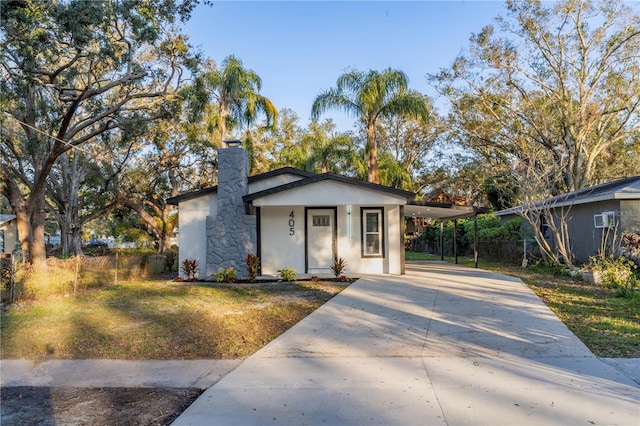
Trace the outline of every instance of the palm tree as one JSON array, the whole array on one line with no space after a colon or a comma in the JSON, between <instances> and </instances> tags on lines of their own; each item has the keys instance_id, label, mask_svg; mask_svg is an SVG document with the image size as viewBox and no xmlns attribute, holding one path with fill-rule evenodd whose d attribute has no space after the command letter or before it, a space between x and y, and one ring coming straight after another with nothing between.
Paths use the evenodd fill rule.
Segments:
<instances>
[{"instance_id":1,"label":"palm tree","mask_svg":"<svg viewBox=\"0 0 640 426\"><path fill-rule=\"evenodd\" d=\"M357 117L363 126L366 133L366 151L368 158L368 182L380 183L377 160L376 124L381 117L394 115L427 118L429 112L427 104L422 95L415 91L408 89L408 77L401 71L389 68L381 72L371 70L367 73L356 70L347 71L337 79L337 86L321 93L316 97L312 107L312 118L316 119L324 112L333 108L340 109Z\"/></svg>"},{"instance_id":2,"label":"palm tree","mask_svg":"<svg viewBox=\"0 0 640 426\"><path fill-rule=\"evenodd\" d=\"M260 113L265 114L268 128L272 128L277 124L278 111L269 99L259 94L262 84L260 77L252 70L244 68L241 61L234 56L231 55L224 59L220 69L214 68L202 74L194 86L194 90L190 97L192 101L192 107L195 117L199 117L210 105L210 101L212 97L217 115L207 124L219 130L220 141L226 140L228 129L236 128L245 125L250 125L256 121Z\"/></svg>"},{"instance_id":3,"label":"palm tree","mask_svg":"<svg viewBox=\"0 0 640 426\"><path fill-rule=\"evenodd\" d=\"M348 164L353 163L353 158L356 154L354 144L350 137L345 133L335 133L335 126L331 120L328 120L323 123L319 123L315 121L310 124L308 132L302 137L302 145L304 146L306 155L305 170L323 173L330 172L335 173L344 172Z\"/></svg>"}]
</instances>

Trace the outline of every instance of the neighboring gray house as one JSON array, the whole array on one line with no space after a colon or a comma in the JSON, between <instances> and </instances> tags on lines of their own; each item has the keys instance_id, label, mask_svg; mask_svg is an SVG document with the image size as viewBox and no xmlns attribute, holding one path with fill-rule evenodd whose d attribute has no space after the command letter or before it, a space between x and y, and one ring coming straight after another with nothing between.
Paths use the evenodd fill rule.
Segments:
<instances>
[{"instance_id":1,"label":"neighboring gray house","mask_svg":"<svg viewBox=\"0 0 640 426\"><path fill-rule=\"evenodd\" d=\"M610 239L614 232L618 242L623 234L640 234L640 176L636 176L590 187L548 199L539 204L557 209L564 209L569 211L568 228L570 242L575 259L575 263L587 263L590 257L597 254L601 246L603 235L610 234ZM508 220L522 211L523 206L519 206L497 212L494 214Z\"/></svg>"},{"instance_id":2,"label":"neighboring gray house","mask_svg":"<svg viewBox=\"0 0 640 426\"><path fill-rule=\"evenodd\" d=\"M18 237L16 216L12 214L0 214L0 254L10 254L20 247Z\"/></svg>"}]
</instances>

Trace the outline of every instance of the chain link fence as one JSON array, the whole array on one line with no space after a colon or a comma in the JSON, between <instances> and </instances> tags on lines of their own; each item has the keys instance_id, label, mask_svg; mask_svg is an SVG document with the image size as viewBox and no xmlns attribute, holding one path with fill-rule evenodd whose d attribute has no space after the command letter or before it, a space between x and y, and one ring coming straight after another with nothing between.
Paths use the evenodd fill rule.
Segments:
<instances>
[{"instance_id":1,"label":"chain link fence","mask_svg":"<svg viewBox=\"0 0 640 426\"><path fill-rule=\"evenodd\" d=\"M478 241L478 254L480 259L493 262L520 264L525 256L529 261L540 257L540 256L534 241L530 239L525 240L521 239L502 240ZM428 253L437 255L441 255L441 246L439 241L434 241L425 239L418 236L408 240L405 247L407 251ZM474 253L473 243L458 243L458 255L473 257ZM445 239L443 243L445 256L454 256L453 245L453 241L449 239Z\"/></svg>"},{"instance_id":2,"label":"chain link fence","mask_svg":"<svg viewBox=\"0 0 640 426\"><path fill-rule=\"evenodd\" d=\"M2 303L12 303L16 301L18 296L16 288L16 273L19 263L22 258L21 253L17 253L14 255L3 253L0 259L0 291L2 295Z\"/></svg>"}]
</instances>

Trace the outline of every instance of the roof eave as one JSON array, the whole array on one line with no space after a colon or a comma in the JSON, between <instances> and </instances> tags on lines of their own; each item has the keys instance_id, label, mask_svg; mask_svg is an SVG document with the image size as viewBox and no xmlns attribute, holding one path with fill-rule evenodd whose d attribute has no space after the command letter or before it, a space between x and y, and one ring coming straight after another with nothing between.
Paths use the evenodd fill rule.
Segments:
<instances>
[{"instance_id":1,"label":"roof eave","mask_svg":"<svg viewBox=\"0 0 640 426\"><path fill-rule=\"evenodd\" d=\"M330 173L323 173L310 176L306 178L254 193L245 195L243 201L250 203L257 199L320 182L326 180L330 180L371 190L391 194L402 198L406 198L408 201L415 198L416 194L412 192L397 189L354 179Z\"/></svg>"},{"instance_id":2,"label":"roof eave","mask_svg":"<svg viewBox=\"0 0 640 426\"><path fill-rule=\"evenodd\" d=\"M536 202L528 209L540 210L548 208L559 208L576 205L605 201L616 200L627 200L640 199L640 175L589 187ZM523 205L507 209L500 211L494 213L498 216L502 216L521 213L526 209ZM595 192L601 192L597 195L589 195Z\"/></svg>"},{"instance_id":3,"label":"roof eave","mask_svg":"<svg viewBox=\"0 0 640 426\"><path fill-rule=\"evenodd\" d=\"M290 167L284 167L278 169L256 175L250 176L248 178L248 183L252 183L269 178L285 174L290 174L299 176L303 178L309 177L315 175L314 173ZM217 185L211 187L189 192L176 196L168 198L164 201L168 204L177 206L179 202L186 201L197 198L204 195L217 192Z\"/></svg>"},{"instance_id":4,"label":"roof eave","mask_svg":"<svg viewBox=\"0 0 640 426\"><path fill-rule=\"evenodd\" d=\"M3 214L1 215L0 216L0 225L11 222L17 218L17 216L12 214Z\"/></svg>"}]
</instances>

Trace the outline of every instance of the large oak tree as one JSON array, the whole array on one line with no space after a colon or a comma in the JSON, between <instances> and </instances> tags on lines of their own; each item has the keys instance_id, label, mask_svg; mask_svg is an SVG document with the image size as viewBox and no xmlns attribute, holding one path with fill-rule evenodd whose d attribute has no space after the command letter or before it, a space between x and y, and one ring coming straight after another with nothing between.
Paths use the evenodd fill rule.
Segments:
<instances>
[{"instance_id":1,"label":"large oak tree","mask_svg":"<svg viewBox=\"0 0 640 426\"><path fill-rule=\"evenodd\" d=\"M451 125L465 146L491 161L501 160L512 166L533 166L552 177L553 192L572 191L592 184L597 176L598 158L620 150L631 150L637 144L640 126L640 19L637 10L618 0L566 0L555 3L527 0L507 2L508 15L497 19L496 24L485 27L480 33L472 36L468 53L458 57L450 69L444 70L431 79L440 92L448 97L452 104ZM532 153L536 154L537 165L533 164Z\"/></svg>"},{"instance_id":2,"label":"large oak tree","mask_svg":"<svg viewBox=\"0 0 640 426\"><path fill-rule=\"evenodd\" d=\"M37 264L45 260L44 231L47 180L56 161L71 150L81 151L84 144L96 142L99 135L121 132L125 134L136 132L141 123L170 116L169 103L171 96L180 84L184 65L192 63L185 38L174 31L177 20L187 18L197 0L174 0L51 1L45 2L21 0L3 2L0 19L1 38L0 105L2 109L0 151L0 190L8 199L18 219L20 241L28 261ZM88 156L92 150L83 150Z\"/></svg>"},{"instance_id":3,"label":"large oak tree","mask_svg":"<svg viewBox=\"0 0 640 426\"><path fill-rule=\"evenodd\" d=\"M607 156L634 165L638 162L626 161L638 152L640 121L640 20L637 7L617 0L565 0L548 4L535 0L511 1L507 2L508 14L472 37L469 52L456 58L452 67L431 78L434 84L451 102L450 124L453 136L492 170L494 174L511 177L502 189L517 188L512 201L523 204L522 215L531 225L540 249L555 262L573 264L566 226L570 208L555 209L541 201L550 196L580 189L595 183L601 178L616 178L609 171L631 175L637 174L637 169L608 168ZM551 230L556 246L548 244L542 229Z\"/></svg>"}]
</instances>

